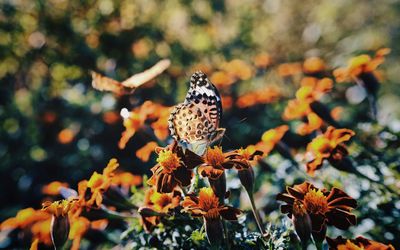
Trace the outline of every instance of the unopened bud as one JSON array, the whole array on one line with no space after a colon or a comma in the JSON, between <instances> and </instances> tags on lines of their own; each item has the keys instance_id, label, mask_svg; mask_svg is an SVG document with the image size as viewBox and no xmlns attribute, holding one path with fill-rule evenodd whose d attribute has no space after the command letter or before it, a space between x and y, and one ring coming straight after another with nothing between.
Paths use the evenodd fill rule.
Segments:
<instances>
[{"instance_id":1,"label":"unopened bud","mask_svg":"<svg viewBox=\"0 0 400 250\"><path fill-rule=\"evenodd\" d=\"M70 228L70 225L68 215L64 216L57 216L53 215L52 217L51 226L51 237L53 244L55 248L61 248L65 243L67 241Z\"/></svg>"},{"instance_id":2,"label":"unopened bud","mask_svg":"<svg viewBox=\"0 0 400 250\"><path fill-rule=\"evenodd\" d=\"M307 212L303 205L300 201L296 200L293 205L293 215L292 219L295 229L296 232L303 244L305 244L310 240L312 229L312 225L310 217Z\"/></svg>"}]
</instances>

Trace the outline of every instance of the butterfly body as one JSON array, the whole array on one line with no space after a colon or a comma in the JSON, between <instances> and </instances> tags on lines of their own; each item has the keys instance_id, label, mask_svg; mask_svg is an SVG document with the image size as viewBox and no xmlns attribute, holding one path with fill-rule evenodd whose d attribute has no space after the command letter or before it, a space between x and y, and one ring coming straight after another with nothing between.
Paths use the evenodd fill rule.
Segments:
<instances>
[{"instance_id":1,"label":"butterfly body","mask_svg":"<svg viewBox=\"0 0 400 250\"><path fill-rule=\"evenodd\" d=\"M171 113L169 120L169 128L174 139L177 140L180 145L191 150L199 155L202 155L210 144L221 139L224 133L225 129L219 128L219 124L222 113L221 99L218 91L214 85L210 82L205 74L201 72L197 72L192 75L190 82L190 88L183 103L177 105Z\"/></svg>"}]
</instances>

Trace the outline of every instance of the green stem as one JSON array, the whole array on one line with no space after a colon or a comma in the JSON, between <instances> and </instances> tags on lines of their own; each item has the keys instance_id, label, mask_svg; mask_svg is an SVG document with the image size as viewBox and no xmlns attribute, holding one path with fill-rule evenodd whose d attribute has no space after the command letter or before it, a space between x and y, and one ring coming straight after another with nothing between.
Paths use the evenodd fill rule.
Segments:
<instances>
[{"instance_id":1,"label":"green stem","mask_svg":"<svg viewBox=\"0 0 400 250\"><path fill-rule=\"evenodd\" d=\"M255 205L253 194L247 191L247 193L249 197L251 203L252 211L256 221L257 226L262 236L264 235L264 232L262 224L261 219Z\"/></svg>"},{"instance_id":2,"label":"green stem","mask_svg":"<svg viewBox=\"0 0 400 250\"><path fill-rule=\"evenodd\" d=\"M318 250L322 250L323 248L323 243L322 245L323 242L322 241L318 242L316 240L315 245L317 249Z\"/></svg>"}]
</instances>

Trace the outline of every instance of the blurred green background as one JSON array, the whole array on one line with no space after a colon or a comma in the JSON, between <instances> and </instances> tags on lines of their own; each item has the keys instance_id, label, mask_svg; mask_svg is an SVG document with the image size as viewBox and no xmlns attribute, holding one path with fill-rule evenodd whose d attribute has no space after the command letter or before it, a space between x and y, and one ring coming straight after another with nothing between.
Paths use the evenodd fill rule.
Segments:
<instances>
[{"instance_id":1,"label":"blurred green background","mask_svg":"<svg viewBox=\"0 0 400 250\"><path fill-rule=\"evenodd\" d=\"M0 7L0 221L15 214L17 210L29 206L39 207L42 196L41 189L43 185L55 180L68 182L73 188L79 180L89 177L92 172L103 168L111 157L118 157L123 169L136 173L147 173L152 163L144 163L135 157L135 151L143 145L145 139L138 135L132 139L124 150L119 150L117 144L123 130L122 121L109 124L104 121L104 113L111 111L119 112L122 107L132 108L148 100L171 106L181 101L188 87L189 76L200 65L209 65L216 69L221 63L237 58L249 62L259 53L268 52L276 63L301 61L308 56L319 56L328 62L331 67L343 66L352 55L384 47L392 47L392 52L383 66L385 80L379 95L380 121L399 131L399 95L398 78L400 70L399 44L400 40L400 1L392 0L346 1L245 0L205 1L172 0L168 1L142 0L129 1L55 0L42 1L2 0ZM282 124L279 111L283 111L284 103L273 105L264 105L244 110L235 108L225 112L222 125L227 128L228 141L224 143L232 147L256 143L266 129ZM116 97L109 93L92 90L89 70L94 70L116 79L122 80L153 65L161 58L171 58L172 68L158 78L152 88L140 88L131 96ZM265 84L284 85L283 81L268 75L261 78L247 80L241 83L238 93L254 90Z\"/></svg>"}]
</instances>

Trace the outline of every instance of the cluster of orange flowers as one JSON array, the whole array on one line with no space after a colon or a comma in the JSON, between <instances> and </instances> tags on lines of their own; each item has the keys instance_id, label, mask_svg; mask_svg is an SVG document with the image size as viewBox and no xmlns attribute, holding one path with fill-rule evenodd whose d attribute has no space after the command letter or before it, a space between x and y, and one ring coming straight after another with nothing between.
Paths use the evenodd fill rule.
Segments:
<instances>
[{"instance_id":1,"label":"cluster of orange flowers","mask_svg":"<svg viewBox=\"0 0 400 250\"><path fill-rule=\"evenodd\" d=\"M91 211L101 211L107 213L113 213L137 209L144 229L149 233L166 218L182 212L203 220L207 238L211 245L220 245L226 237L223 220L236 221L242 211L225 203L229 196L225 174L226 170L233 169L237 171L240 182L247 192L260 233L264 236L264 228L254 203L253 195L255 179L253 169L255 163L275 149L284 156L291 157L292 153L289 140L291 129L290 125L282 125L268 130L263 133L259 142L244 148L224 152L220 146L208 147L204 155L199 155L178 145L176 141L164 148L158 147L158 141L166 141L169 132L167 120L170 114L170 108L147 100L141 106L122 114L125 129L119 142L119 148L123 149L131 138L139 131L147 132L150 127L154 134L154 138L136 152L136 156L145 162L149 160L151 153L155 151L157 155L157 164L151 168L152 176L146 181L148 186L142 206L138 207L127 200L131 187L142 185L143 179L130 173L118 171L119 163L112 158L102 173L94 172L89 179L79 182L77 191L69 188L67 183L53 182L43 188L43 193L52 196L63 195L66 200L44 202L42 211L29 208L19 211L16 216L5 221L0 226L1 230L22 230L21 238L32 237L31 249L37 249L41 244L58 247L63 246L68 239L72 240L72 249L79 249L81 240L88 230L101 230L108 226L108 220L103 218L89 220L86 214ZM349 152L345 145L355 135L354 131L342 127L337 123L339 109L330 110L321 101L323 96L334 89L334 81L326 76L327 67L322 59L314 57L306 60L303 65L299 63L282 64L277 68L279 76L286 77L304 73L294 99L288 102L282 116L285 121L299 120L303 123L295 130L300 136L308 135L305 158L309 159L306 164L306 172L311 175L321 168L325 160L341 171L349 167ZM359 237L353 241L341 238L333 239L325 236L328 225L344 230L356 224L356 217L351 211L357 207L357 202L343 191L336 188L329 190L318 188L308 182L302 182L277 195L276 199L285 203L280 208L292 221L296 232L302 242L308 242L312 239L319 244L326 239L331 249L395 249L389 246ZM240 60L233 60L222 65L219 71L213 73L211 79L218 87L230 86L240 80L248 80L256 74L257 69L264 69L271 65L270 55L262 53L254 57L254 67ZM354 79L367 83L377 66L383 62L383 57L389 52L388 48L377 51L375 58L364 55L352 59L347 68L333 71L337 82ZM248 93L239 97L236 102L238 108L247 108L256 104L264 104L276 100L280 95L279 90L269 87L260 91ZM103 117L107 123L113 123L119 119L113 112ZM198 187L198 181L200 177L208 180L209 187Z\"/></svg>"}]
</instances>

